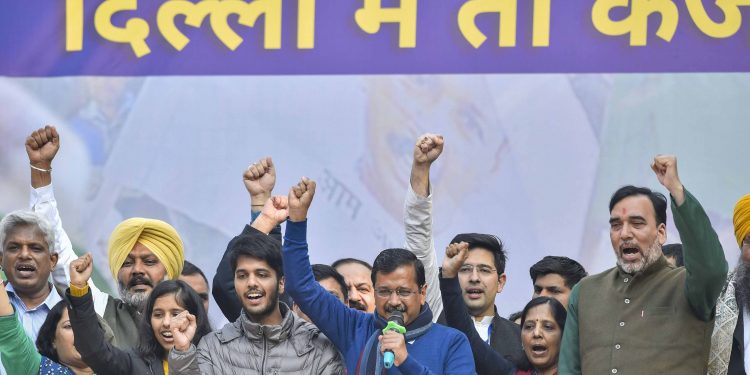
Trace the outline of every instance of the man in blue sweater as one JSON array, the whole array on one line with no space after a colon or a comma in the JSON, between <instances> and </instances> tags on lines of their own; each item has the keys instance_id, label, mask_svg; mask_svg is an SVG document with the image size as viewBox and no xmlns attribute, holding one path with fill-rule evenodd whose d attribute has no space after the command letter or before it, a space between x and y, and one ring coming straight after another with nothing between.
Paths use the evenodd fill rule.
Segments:
<instances>
[{"instance_id":1,"label":"man in blue sweater","mask_svg":"<svg viewBox=\"0 0 750 375\"><path fill-rule=\"evenodd\" d=\"M320 286L314 279L309 259L306 239L307 215L315 190L315 182L303 177L301 181L292 188L287 199L276 197L272 200L275 210L289 210L283 246L284 267L287 291L301 308L344 355L349 375L380 374L384 371L383 354L386 350L392 351L395 358L393 366L387 370L387 374L475 374L475 369L472 353L467 338L457 330L433 323L432 311L425 302L427 288L423 264L411 253L404 249L387 249L380 253L373 264L372 278L375 289L375 299L376 309L374 313L365 313L348 307ZM402 334L391 331L383 333L387 318L396 310L402 312L406 333Z\"/></svg>"}]
</instances>

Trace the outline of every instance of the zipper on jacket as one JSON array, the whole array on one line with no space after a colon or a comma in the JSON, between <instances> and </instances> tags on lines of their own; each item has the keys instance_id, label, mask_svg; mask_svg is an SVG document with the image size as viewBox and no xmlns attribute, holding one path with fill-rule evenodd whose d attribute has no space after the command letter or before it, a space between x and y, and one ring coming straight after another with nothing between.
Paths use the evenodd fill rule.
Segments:
<instances>
[{"instance_id":1,"label":"zipper on jacket","mask_svg":"<svg viewBox=\"0 0 750 375\"><path fill-rule=\"evenodd\" d=\"M260 327L259 328L259 334L260 334L263 341L263 355L262 360L261 375L266 373L265 372L265 363L267 355L267 340L264 334L262 326Z\"/></svg>"}]
</instances>

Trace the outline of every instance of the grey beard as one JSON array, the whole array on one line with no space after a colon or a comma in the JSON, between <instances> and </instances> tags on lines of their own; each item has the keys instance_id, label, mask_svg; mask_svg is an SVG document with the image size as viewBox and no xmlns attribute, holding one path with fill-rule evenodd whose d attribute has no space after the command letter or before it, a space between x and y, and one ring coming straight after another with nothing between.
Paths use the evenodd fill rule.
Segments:
<instances>
[{"instance_id":1,"label":"grey beard","mask_svg":"<svg viewBox=\"0 0 750 375\"><path fill-rule=\"evenodd\" d=\"M642 259L640 263L624 263L618 255L617 259L617 263L626 273L630 274L634 274L642 271L646 269L653 264L656 263L661 256L662 255L661 246L658 242L658 237L652 245L647 251Z\"/></svg>"},{"instance_id":2,"label":"grey beard","mask_svg":"<svg viewBox=\"0 0 750 375\"><path fill-rule=\"evenodd\" d=\"M740 259L735 269L735 295L737 299L738 305L742 307L744 311L750 311L750 264L744 262Z\"/></svg>"},{"instance_id":3,"label":"grey beard","mask_svg":"<svg viewBox=\"0 0 750 375\"><path fill-rule=\"evenodd\" d=\"M122 300L128 305L134 308L139 312L143 310L149 297L150 293L142 292L138 292L132 293L130 292L120 284L119 289L119 293Z\"/></svg>"},{"instance_id":4,"label":"grey beard","mask_svg":"<svg viewBox=\"0 0 750 375\"><path fill-rule=\"evenodd\" d=\"M154 283L152 290L148 292L139 292L133 293L128 291L128 290L123 283L118 281L119 294L122 300L128 305L134 308L139 312L142 312L145 307L148 300L151 292L158 284L158 283ZM159 283L170 279L166 274L163 279Z\"/></svg>"}]
</instances>

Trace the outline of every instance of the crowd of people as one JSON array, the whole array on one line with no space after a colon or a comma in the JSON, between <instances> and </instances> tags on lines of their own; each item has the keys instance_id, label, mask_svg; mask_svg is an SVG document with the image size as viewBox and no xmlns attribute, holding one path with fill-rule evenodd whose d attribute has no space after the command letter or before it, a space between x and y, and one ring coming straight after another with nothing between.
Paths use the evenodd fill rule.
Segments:
<instances>
[{"instance_id":1,"label":"crowd of people","mask_svg":"<svg viewBox=\"0 0 750 375\"><path fill-rule=\"evenodd\" d=\"M505 285L507 260L502 240L494 234L460 233L438 254L433 238L431 167L443 152L444 138L427 133L416 140L404 208L405 247L382 250L373 261L345 257L330 265L311 264L307 233L309 209L315 197L316 182L304 177L285 194L275 196L276 169L270 156L248 166L242 177L251 199L251 222L229 242L217 266L212 289L203 272L187 260L180 234L167 222L150 218L130 218L117 225L109 239L107 264L120 293L115 296L102 292L91 279L94 266L92 254L76 255L59 214L52 184L52 164L61 143L56 128L48 126L33 132L26 141L32 185L29 208L8 213L0 222L1 265L8 281L0 284L0 374L150 374L526 374L746 374L750 365L750 238L750 194L737 201L734 213L734 227L740 254L738 265L731 273L718 237L698 200L681 184L674 155L656 155L651 169L670 197L643 187L625 186L613 193L609 206L610 237L616 261L611 269L590 276L578 261L562 256L545 256L530 268L530 299L523 309L507 319L499 315L494 301ZM229 324L212 328L208 316L210 292ZM671 209L682 243L666 245L667 206Z\"/></svg>"}]
</instances>

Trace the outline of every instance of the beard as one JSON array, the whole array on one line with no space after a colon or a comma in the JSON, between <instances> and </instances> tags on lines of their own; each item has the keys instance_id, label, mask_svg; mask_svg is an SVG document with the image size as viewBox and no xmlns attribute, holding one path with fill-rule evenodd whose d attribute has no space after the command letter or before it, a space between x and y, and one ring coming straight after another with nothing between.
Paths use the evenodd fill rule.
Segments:
<instances>
[{"instance_id":1,"label":"beard","mask_svg":"<svg viewBox=\"0 0 750 375\"><path fill-rule=\"evenodd\" d=\"M151 292L155 286L153 282L149 278L137 275L130 279L127 286L122 283L123 282L118 281L119 294L122 300L128 305L134 308L138 311L141 312L145 306ZM133 292L130 291L132 287L137 285L146 285L151 287L151 290L147 291ZM164 279L159 282L166 281L169 277L165 275Z\"/></svg>"},{"instance_id":2,"label":"beard","mask_svg":"<svg viewBox=\"0 0 750 375\"><path fill-rule=\"evenodd\" d=\"M744 311L750 311L750 263L744 262L741 257L735 269L735 296L736 296L738 305L741 306Z\"/></svg>"},{"instance_id":3,"label":"beard","mask_svg":"<svg viewBox=\"0 0 750 375\"><path fill-rule=\"evenodd\" d=\"M276 288L270 291L266 296L268 301L267 305L263 306L258 306L250 308L243 306L246 314L250 321L257 322L261 321L272 314L279 304L279 284L277 284Z\"/></svg>"},{"instance_id":4,"label":"beard","mask_svg":"<svg viewBox=\"0 0 750 375\"><path fill-rule=\"evenodd\" d=\"M625 272L629 274L633 274L644 270L657 261L662 256L661 246L658 241L658 238L655 238L654 243L644 252L642 252L642 256L639 261L630 263L623 262L620 254L617 254L617 265Z\"/></svg>"}]
</instances>

